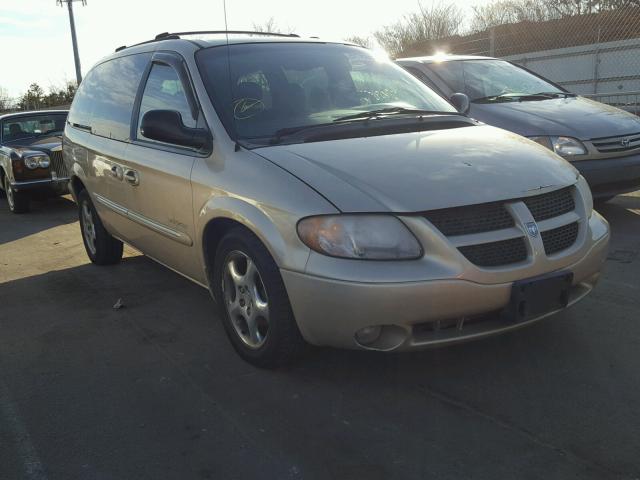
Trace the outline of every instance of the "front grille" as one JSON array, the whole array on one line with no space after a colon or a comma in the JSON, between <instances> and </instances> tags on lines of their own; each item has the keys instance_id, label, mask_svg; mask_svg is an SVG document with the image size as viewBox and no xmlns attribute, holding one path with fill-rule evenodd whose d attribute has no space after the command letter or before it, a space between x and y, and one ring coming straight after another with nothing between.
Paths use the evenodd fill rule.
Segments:
<instances>
[{"instance_id":1,"label":"front grille","mask_svg":"<svg viewBox=\"0 0 640 480\"><path fill-rule=\"evenodd\" d=\"M502 202L488 203L462 207L457 207L430 211L424 214L425 218L428 220L446 236L450 236L465 235L497 230L507 228L514 226L514 221Z\"/></svg>"},{"instance_id":2,"label":"front grille","mask_svg":"<svg viewBox=\"0 0 640 480\"><path fill-rule=\"evenodd\" d=\"M559 216L563 214L568 213L575 210L575 204L572 192L572 187L570 187L544 194L522 199L536 221L540 221Z\"/></svg>"},{"instance_id":3,"label":"front grille","mask_svg":"<svg viewBox=\"0 0 640 480\"><path fill-rule=\"evenodd\" d=\"M540 233L544 245L545 253L549 255L562 251L572 246L575 242L577 238L579 227L578 223L573 223Z\"/></svg>"},{"instance_id":4,"label":"front grille","mask_svg":"<svg viewBox=\"0 0 640 480\"><path fill-rule=\"evenodd\" d=\"M422 215L447 237L459 237L481 233L507 229L515 226L515 221L506 205L510 203L520 201L525 204L537 223L566 214L575 210L574 187L568 187L556 191L529 197L475 205L427 211ZM528 256L527 241L525 236L511 239L461 246L457 249L472 263L481 267L494 267L508 265L526 261ZM548 255L564 250L574 244L577 238L578 225L575 223L541 233L544 242L545 250ZM456 244L472 243L467 239L458 238L452 241Z\"/></svg>"},{"instance_id":5,"label":"front grille","mask_svg":"<svg viewBox=\"0 0 640 480\"><path fill-rule=\"evenodd\" d=\"M628 134L630 135L593 139L592 142L593 146L601 153L614 153L631 151L640 148L640 133Z\"/></svg>"},{"instance_id":6,"label":"front grille","mask_svg":"<svg viewBox=\"0 0 640 480\"><path fill-rule=\"evenodd\" d=\"M527 250L524 238L520 237L518 238L495 242L459 247L459 251L472 263L478 266L487 267L492 267L516 263L526 260L527 256Z\"/></svg>"},{"instance_id":7,"label":"front grille","mask_svg":"<svg viewBox=\"0 0 640 480\"><path fill-rule=\"evenodd\" d=\"M52 172L56 172L57 176L61 178L69 177L68 171L64 163L63 158L62 151L55 151L49 153L50 161L50 169Z\"/></svg>"}]
</instances>

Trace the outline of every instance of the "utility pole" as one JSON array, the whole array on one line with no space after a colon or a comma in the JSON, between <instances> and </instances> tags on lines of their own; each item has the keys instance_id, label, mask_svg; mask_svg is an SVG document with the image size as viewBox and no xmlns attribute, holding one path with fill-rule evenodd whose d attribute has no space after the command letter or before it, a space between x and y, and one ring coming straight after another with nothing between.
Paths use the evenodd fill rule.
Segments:
<instances>
[{"instance_id":1,"label":"utility pole","mask_svg":"<svg viewBox=\"0 0 640 480\"><path fill-rule=\"evenodd\" d=\"M79 85L82 79L80 61L78 49L74 18L73 9L73 3L76 1L80 1L84 7L86 4L86 0L56 0L56 4L62 7L66 3L68 8L70 27L73 47L76 76L77 85Z\"/></svg>"}]
</instances>

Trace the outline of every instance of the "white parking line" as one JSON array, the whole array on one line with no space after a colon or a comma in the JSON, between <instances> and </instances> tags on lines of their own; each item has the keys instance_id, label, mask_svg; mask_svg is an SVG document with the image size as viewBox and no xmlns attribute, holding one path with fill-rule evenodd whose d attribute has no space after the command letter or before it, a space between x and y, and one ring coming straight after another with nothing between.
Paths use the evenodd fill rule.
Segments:
<instances>
[{"instance_id":1,"label":"white parking line","mask_svg":"<svg viewBox=\"0 0 640 480\"><path fill-rule=\"evenodd\" d=\"M0 412L10 431L14 438L15 443L18 456L22 464L24 471L26 480L46 480L47 478L44 469L28 432L19 415L16 407L11 398L7 387L4 382L0 381Z\"/></svg>"}]
</instances>

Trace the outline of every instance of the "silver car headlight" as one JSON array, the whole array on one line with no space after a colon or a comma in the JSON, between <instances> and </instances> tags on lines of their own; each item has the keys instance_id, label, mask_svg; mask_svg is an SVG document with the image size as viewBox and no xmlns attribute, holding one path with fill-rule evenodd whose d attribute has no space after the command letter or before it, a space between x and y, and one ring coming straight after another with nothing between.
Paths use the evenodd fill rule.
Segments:
<instances>
[{"instance_id":1,"label":"silver car headlight","mask_svg":"<svg viewBox=\"0 0 640 480\"><path fill-rule=\"evenodd\" d=\"M583 143L576 139L571 137L559 136L536 136L528 138L552 150L557 154L566 158L570 159L575 156L584 155L588 153L586 148Z\"/></svg>"},{"instance_id":2,"label":"silver car headlight","mask_svg":"<svg viewBox=\"0 0 640 480\"><path fill-rule=\"evenodd\" d=\"M23 157L23 161L26 167L32 170L38 168L48 168L50 164L50 160L48 155L39 153L37 154L28 154Z\"/></svg>"},{"instance_id":3,"label":"silver car headlight","mask_svg":"<svg viewBox=\"0 0 640 480\"><path fill-rule=\"evenodd\" d=\"M423 255L422 248L417 239L399 219L390 215L368 215L347 214L343 215L324 215L305 218L299 222L297 228L300 239L311 249L325 255L343 258L375 260L400 260L417 259Z\"/></svg>"}]
</instances>

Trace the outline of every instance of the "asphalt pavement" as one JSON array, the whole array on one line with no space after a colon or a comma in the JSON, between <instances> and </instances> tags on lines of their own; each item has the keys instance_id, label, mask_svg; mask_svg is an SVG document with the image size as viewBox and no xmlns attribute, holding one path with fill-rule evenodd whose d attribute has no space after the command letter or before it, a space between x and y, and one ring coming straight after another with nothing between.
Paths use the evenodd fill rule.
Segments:
<instances>
[{"instance_id":1,"label":"asphalt pavement","mask_svg":"<svg viewBox=\"0 0 640 480\"><path fill-rule=\"evenodd\" d=\"M229 345L208 292L129 248L122 263L112 267L91 266L82 246L75 205L68 197L34 205L32 214L12 216L0 198L0 480L231 479L640 479L640 193L620 197L599 209L612 226L611 251L600 284L588 298L559 315L520 331L470 344L406 354L390 354L314 349L296 366L278 371L260 371L243 362ZM124 308L112 308L120 298Z\"/></svg>"}]
</instances>

